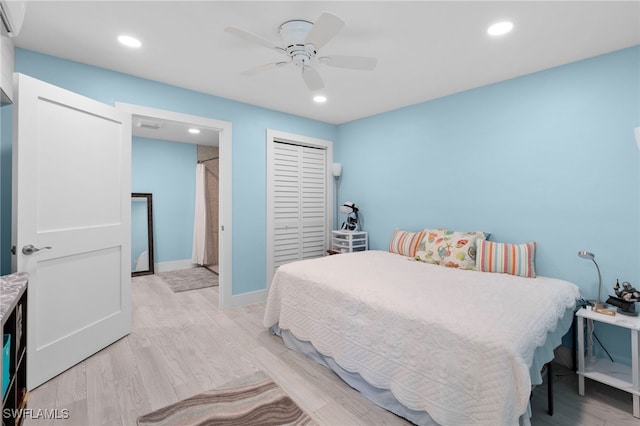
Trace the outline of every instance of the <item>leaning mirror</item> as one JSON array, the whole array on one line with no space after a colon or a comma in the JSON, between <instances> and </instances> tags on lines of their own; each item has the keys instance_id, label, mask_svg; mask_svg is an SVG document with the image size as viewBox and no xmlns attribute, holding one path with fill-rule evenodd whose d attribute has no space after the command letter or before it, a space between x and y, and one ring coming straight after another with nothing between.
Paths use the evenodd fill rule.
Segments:
<instances>
[{"instance_id":1,"label":"leaning mirror","mask_svg":"<svg viewBox=\"0 0 640 426\"><path fill-rule=\"evenodd\" d=\"M131 245L131 262L132 276L154 274L153 228L152 213L152 193L132 193L131 210L131 228L132 232Z\"/></svg>"}]
</instances>

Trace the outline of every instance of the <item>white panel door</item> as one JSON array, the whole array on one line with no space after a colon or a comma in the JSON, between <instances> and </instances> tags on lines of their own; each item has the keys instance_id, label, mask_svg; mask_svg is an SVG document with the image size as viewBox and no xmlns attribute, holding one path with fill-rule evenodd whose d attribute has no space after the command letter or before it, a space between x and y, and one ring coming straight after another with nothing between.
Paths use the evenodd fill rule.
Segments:
<instances>
[{"instance_id":1,"label":"white panel door","mask_svg":"<svg viewBox=\"0 0 640 426\"><path fill-rule=\"evenodd\" d=\"M16 248L14 271L29 272L27 386L31 390L129 333L131 326L130 279L130 220L131 132L130 115L101 103L24 75L15 74L13 164L13 243ZM29 254L29 245L41 250Z\"/></svg>"}]
</instances>

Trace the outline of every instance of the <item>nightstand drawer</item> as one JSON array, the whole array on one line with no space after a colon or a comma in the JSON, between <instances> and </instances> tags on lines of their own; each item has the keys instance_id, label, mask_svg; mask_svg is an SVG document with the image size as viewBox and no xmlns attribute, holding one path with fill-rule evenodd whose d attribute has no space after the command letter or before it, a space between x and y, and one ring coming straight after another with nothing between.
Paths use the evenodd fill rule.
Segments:
<instances>
[{"instance_id":1,"label":"nightstand drawer","mask_svg":"<svg viewBox=\"0 0 640 426\"><path fill-rule=\"evenodd\" d=\"M367 242L366 240L352 240L350 241L346 240L334 239L333 242L333 246L338 247L365 247Z\"/></svg>"},{"instance_id":2,"label":"nightstand drawer","mask_svg":"<svg viewBox=\"0 0 640 426\"><path fill-rule=\"evenodd\" d=\"M345 253L368 250L368 234L364 231L351 231L337 230L332 232L331 250L340 253Z\"/></svg>"}]
</instances>

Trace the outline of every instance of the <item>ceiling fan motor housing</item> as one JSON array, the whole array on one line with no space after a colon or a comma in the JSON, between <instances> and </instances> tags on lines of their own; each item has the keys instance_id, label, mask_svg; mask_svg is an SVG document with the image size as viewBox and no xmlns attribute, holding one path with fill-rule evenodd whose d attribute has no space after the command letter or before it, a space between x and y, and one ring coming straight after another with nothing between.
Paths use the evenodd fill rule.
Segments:
<instances>
[{"instance_id":1,"label":"ceiling fan motor housing","mask_svg":"<svg viewBox=\"0 0 640 426\"><path fill-rule=\"evenodd\" d=\"M311 59L316 53L315 47L310 44L305 44L305 40L309 32L313 26L312 22L301 20L291 20L282 24L279 29L279 34L283 44L286 48L287 54L292 58L292 62L299 67L303 67L309 63Z\"/></svg>"}]
</instances>

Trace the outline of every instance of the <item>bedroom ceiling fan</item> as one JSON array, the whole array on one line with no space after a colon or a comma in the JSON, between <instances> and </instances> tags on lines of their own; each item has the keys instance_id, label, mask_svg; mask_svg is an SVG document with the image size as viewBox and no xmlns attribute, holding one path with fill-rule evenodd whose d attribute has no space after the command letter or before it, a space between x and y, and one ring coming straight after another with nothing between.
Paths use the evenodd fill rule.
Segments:
<instances>
[{"instance_id":1,"label":"bedroom ceiling fan","mask_svg":"<svg viewBox=\"0 0 640 426\"><path fill-rule=\"evenodd\" d=\"M279 30L281 44L277 44L262 37L236 27L226 27L225 31L249 42L258 44L288 56L287 60L270 63L254 67L247 70L241 74L249 76L292 64L300 68L302 77L307 87L312 91L321 89L325 86L322 79L316 68L317 64L323 64L329 66L357 70L374 70L378 59L370 57L339 55L320 56L317 52L342 29L345 23L342 19L328 12L324 12L315 23L304 20L291 20L280 25Z\"/></svg>"}]
</instances>

